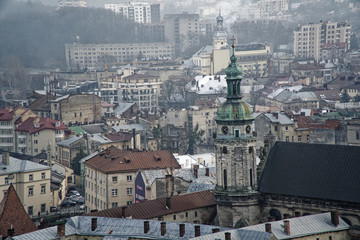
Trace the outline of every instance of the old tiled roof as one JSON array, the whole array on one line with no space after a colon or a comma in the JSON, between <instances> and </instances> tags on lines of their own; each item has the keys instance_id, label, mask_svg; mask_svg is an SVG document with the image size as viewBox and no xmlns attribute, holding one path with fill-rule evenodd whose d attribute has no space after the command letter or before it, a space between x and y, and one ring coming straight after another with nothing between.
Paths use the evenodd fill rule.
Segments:
<instances>
[{"instance_id":1,"label":"old tiled roof","mask_svg":"<svg viewBox=\"0 0 360 240\"><path fill-rule=\"evenodd\" d=\"M111 146L86 162L86 165L97 169L105 173L111 173L131 171L136 171L140 169L153 169L176 168L181 168L174 157L171 152L165 150L159 151L140 152L135 150L136 151L123 151L113 146Z\"/></svg>"},{"instance_id":2,"label":"old tiled roof","mask_svg":"<svg viewBox=\"0 0 360 240\"><path fill-rule=\"evenodd\" d=\"M12 120L12 119L14 115L15 111L10 109L0 109L0 121L8 121Z\"/></svg>"},{"instance_id":3,"label":"old tiled roof","mask_svg":"<svg viewBox=\"0 0 360 240\"><path fill-rule=\"evenodd\" d=\"M37 229L34 223L25 211L23 206L13 186L14 185L10 185L7 192L4 197L0 204L0 236L8 236L8 230L12 226L14 230L14 235L19 235L31 232L37 230Z\"/></svg>"},{"instance_id":4,"label":"old tiled roof","mask_svg":"<svg viewBox=\"0 0 360 240\"><path fill-rule=\"evenodd\" d=\"M28 119L23 122L20 126L15 129L15 131L23 131L28 132L32 134L39 131L47 129L60 130L66 130L67 128L64 124L60 122L53 119L47 118L46 118L29 117ZM37 127L35 126L37 121L38 124L40 125Z\"/></svg>"},{"instance_id":5,"label":"old tiled roof","mask_svg":"<svg viewBox=\"0 0 360 240\"><path fill-rule=\"evenodd\" d=\"M47 95L49 96L44 95L36 94L36 100L30 104L28 108L32 110L33 111L46 111L50 112L51 110L51 106L50 101L55 99L58 97L53 95Z\"/></svg>"},{"instance_id":6,"label":"old tiled roof","mask_svg":"<svg viewBox=\"0 0 360 240\"><path fill-rule=\"evenodd\" d=\"M308 116L297 115L293 115L294 119L297 123L298 128L309 128L314 121Z\"/></svg>"},{"instance_id":7,"label":"old tiled roof","mask_svg":"<svg viewBox=\"0 0 360 240\"><path fill-rule=\"evenodd\" d=\"M282 142L277 142L270 152L262 175L259 184L259 190L263 193L287 195L349 202L360 203L360 193L359 189L360 183L360 147L356 146L313 144Z\"/></svg>"},{"instance_id":8,"label":"old tiled roof","mask_svg":"<svg viewBox=\"0 0 360 240\"><path fill-rule=\"evenodd\" d=\"M145 74L135 74L131 75L123 78L127 80L138 79L153 78L159 78L156 76Z\"/></svg>"},{"instance_id":9,"label":"old tiled roof","mask_svg":"<svg viewBox=\"0 0 360 240\"><path fill-rule=\"evenodd\" d=\"M128 205L125 211L125 216L130 218L130 216L134 219L150 219L175 213L187 211L200 208L214 206L216 205L216 201L214 193L210 191L202 191L182 195L172 196L170 199L170 207L166 209L166 198L161 198L153 200L149 200L144 202L130 205ZM93 212L86 215L92 216L107 217L114 217L118 218L123 216L122 213L122 206L117 208L113 208L97 212Z\"/></svg>"},{"instance_id":10,"label":"old tiled roof","mask_svg":"<svg viewBox=\"0 0 360 240\"><path fill-rule=\"evenodd\" d=\"M131 141L132 137L132 133L124 132L120 132L116 133L110 133L105 135L105 137L106 137L112 141L115 142L120 142Z\"/></svg>"}]
</instances>

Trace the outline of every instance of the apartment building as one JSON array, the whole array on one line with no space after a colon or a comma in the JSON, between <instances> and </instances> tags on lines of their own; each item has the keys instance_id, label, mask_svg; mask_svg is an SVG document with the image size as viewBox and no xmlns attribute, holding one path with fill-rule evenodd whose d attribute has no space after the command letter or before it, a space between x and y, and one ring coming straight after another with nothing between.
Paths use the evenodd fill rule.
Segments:
<instances>
[{"instance_id":1,"label":"apartment building","mask_svg":"<svg viewBox=\"0 0 360 240\"><path fill-rule=\"evenodd\" d=\"M2 198L9 188L11 183L14 187L20 200L29 216L35 216L39 214L46 214L50 209L52 199L50 187L51 173L51 168L43 165L28 161L15 158L9 156L9 153L5 152L1 154L0 171L0 197Z\"/></svg>"},{"instance_id":2,"label":"apartment building","mask_svg":"<svg viewBox=\"0 0 360 240\"><path fill-rule=\"evenodd\" d=\"M128 63L138 58L145 60L164 59L174 58L175 54L175 48L173 43L156 42L154 43L134 43L116 44L118 43L110 44L83 44L77 43L65 44L66 65L68 70L90 68L88 67L95 68L100 66L104 66L108 63Z\"/></svg>"},{"instance_id":3,"label":"apartment building","mask_svg":"<svg viewBox=\"0 0 360 240\"><path fill-rule=\"evenodd\" d=\"M58 8L67 7L86 7L86 0L58 0Z\"/></svg>"},{"instance_id":4,"label":"apartment building","mask_svg":"<svg viewBox=\"0 0 360 240\"><path fill-rule=\"evenodd\" d=\"M85 190L87 211L94 210L101 210L124 205L129 205L135 202L135 193L139 190L135 181L136 176L139 169L145 170L156 169L163 169L172 168L177 169L181 168L172 154L168 151L154 151L150 152L128 151L123 151L113 146L110 147L84 162L85 184Z\"/></svg>"},{"instance_id":5,"label":"apartment building","mask_svg":"<svg viewBox=\"0 0 360 240\"><path fill-rule=\"evenodd\" d=\"M316 59L314 60L319 60L321 56L321 48L328 45L327 44L346 43L346 49L347 51L350 47L351 26L346 22L341 22L321 21L318 23L309 23L309 24L297 27L294 32L294 55L297 57L301 57L305 58L308 57Z\"/></svg>"},{"instance_id":6,"label":"apartment building","mask_svg":"<svg viewBox=\"0 0 360 240\"><path fill-rule=\"evenodd\" d=\"M166 42L167 41L175 44L175 52L177 57L187 48L192 45L195 45L199 43L200 26L199 25L199 14L190 14L186 12L180 14L165 14L164 19L165 26L164 26Z\"/></svg>"},{"instance_id":7,"label":"apartment building","mask_svg":"<svg viewBox=\"0 0 360 240\"><path fill-rule=\"evenodd\" d=\"M255 15L256 15L262 18L263 17L273 16L278 15L278 13L284 12L288 11L289 7L289 1L287 0L261 0L257 2L256 1L255 10Z\"/></svg>"},{"instance_id":8,"label":"apartment building","mask_svg":"<svg viewBox=\"0 0 360 240\"><path fill-rule=\"evenodd\" d=\"M160 22L160 4L154 4L147 2L132 2L131 1L127 2L114 4L105 4L105 9L109 9L117 13L121 14L125 17L137 23L156 23Z\"/></svg>"}]
</instances>

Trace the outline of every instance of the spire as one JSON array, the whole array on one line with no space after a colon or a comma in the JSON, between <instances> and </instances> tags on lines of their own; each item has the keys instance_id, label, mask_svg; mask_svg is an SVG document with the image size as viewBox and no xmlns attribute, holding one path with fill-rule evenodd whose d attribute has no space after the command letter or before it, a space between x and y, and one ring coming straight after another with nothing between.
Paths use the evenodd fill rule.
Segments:
<instances>
[{"instance_id":1,"label":"spire","mask_svg":"<svg viewBox=\"0 0 360 240\"><path fill-rule=\"evenodd\" d=\"M235 38L233 35L232 42L232 54L230 58L230 62L229 66L225 69L227 84L227 99L230 100L237 99L241 99L240 84L240 83L242 79L242 71L240 67L236 63L237 57L236 59L235 52Z\"/></svg>"}]
</instances>

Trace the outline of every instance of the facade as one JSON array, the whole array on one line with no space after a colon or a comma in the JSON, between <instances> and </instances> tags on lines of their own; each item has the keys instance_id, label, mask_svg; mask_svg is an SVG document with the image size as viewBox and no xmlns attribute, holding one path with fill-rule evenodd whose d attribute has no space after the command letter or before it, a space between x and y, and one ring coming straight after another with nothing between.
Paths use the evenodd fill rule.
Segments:
<instances>
[{"instance_id":1,"label":"facade","mask_svg":"<svg viewBox=\"0 0 360 240\"><path fill-rule=\"evenodd\" d=\"M51 117L56 120L62 122L67 125L77 124L81 124L94 123L101 122L101 110L102 112L101 104L101 100L98 96L91 94L70 94L58 98L51 101Z\"/></svg>"},{"instance_id":2,"label":"facade","mask_svg":"<svg viewBox=\"0 0 360 240\"><path fill-rule=\"evenodd\" d=\"M57 142L56 149L56 157L57 157L56 161L65 166L71 168L73 168L73 160L80 151L84 151L82 152L88 155L87 146L89 147L88 143L86 142L89 141L86 136L82 137L74 136L76 137L69 138L65 140L58 143Z\"/></svg>"},{"instance_id":3,"label":"facade","mask_svg":"<svg viewBox=\"0 0 360 240\"><path fill-rule=\"evenodd\" d=\"M144 170L149 169L181 168L172 154L167 151L141 152L137 151L122 151L115 147L112 146L84 162L86 206L88 211L96 209L98 210L102 210L118 206L129 205L135 202L135 180L137 172L140 168Z\"/></svg>"},{"instance_id":4,"label":"facade","mask_svg":"<svg viewBox=\"0 0 360 240\"><path fill-rule=\"evenodd\" d=\"M346 44L346 50L350 49L350 44L351 26L346 22L340 22L322 21L319 23L313 24L309 24L298 27L294 32L294 55L297 57L302 57L304 58L309 57L318 60L321 58L321 49L322 45L329 44L343 43Z\"/></svg>"},{"instance_id":5,"label":"facade","mask_svg":"<svg viewBox=\"0 0 360 240\"><path fill-rule=\"evenodd\" d=\"M279 15L279 13L283 13L288 11L289 9L289 1L287 0L262 0L257 2L256 1L255 13L258 17L262 18L266 17Z\"/></svg>"},{"instance_id":6,"label":"facade","mask_svg":"<svg viewBox=\"0 0 360 240\"><path fill-rule=\"evenodd\" d=\"M175 53L178 57L184 50L192 45L197 45L199 42L200 27L199 24L199 14L190 14L185 12L181 14L166 14L164 17L165 40L175 45Z\"/></svg>"},{"instance_id":7,"label":"facade","mask_svg":"<svg viewBox=\"0 0 360 240\"><path fill-rule=\"evenodd\" d=\"M0 167L1 165L0 176L0 193L2 198L11 184L14 187L21 202L29 216L35 216L45 214L50 211L50 207L52 202L52 198L50 189L51 185L51 169L50 167L35 163L25 160L21 160L16 158L10 157L8 153L4 152L1 157Z\"/></svg>"},{"instance_id":8,"label":"facade","mask_svg":"<svg viewBox=\"0 0 360 240\"><path fill-rule=\"evenodd\" d=\"M140 57L145 60L164 59L174 58L175 54L174 43L155 42L157 43L140 43L118 44L117 43L111 44L82 44L78 43L70 44L65 44L66 66L69 71L76 69L93 68L102 67L109 63L128 63Z\"/></svg>"},{"instance_id":9,"label":"facade","mask_svg":"<svg viewBox=\"0 0 360 240\"><path fill-rule=\"evenodd\" d=\"M137 23L156 23L160 22L160 4L153 4L146 2L125 2L127 3L109 4L105 4L105 9L109 9L117 13L121 14L125 17Z\"/></svg>"}]
</instances>

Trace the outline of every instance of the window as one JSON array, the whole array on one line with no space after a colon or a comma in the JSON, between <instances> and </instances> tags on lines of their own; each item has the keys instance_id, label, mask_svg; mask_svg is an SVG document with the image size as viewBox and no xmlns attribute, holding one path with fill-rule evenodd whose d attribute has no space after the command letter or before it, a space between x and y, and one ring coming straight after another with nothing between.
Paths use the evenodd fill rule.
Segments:
<instances>
[{"instance_id":1,"label":"window","mask_svg":"<svg viewBox=\"0 0 360 240\"><path fill-rule=\"evenodd\" d=\"M28 194L29 196L33 196L33 187L29 187L28 190Z\"/></svg>"},{"instance_id":2,"label":"window","mask_svg":"<svg viewBox=\"0 0 360 240\"><path fill-rule=\"evenodd\" d=\"M199 216L198 215L197 211L195 211L194 214L195 217Z\"/></svg>"},{"instance_id":3,"label":"window","mask_svg":"<svg viewBox=\"0 0 360 240\"><path fill-rule=\"evenodd\" d=\"M278 131L278 126L274 126L274 131Z\"/></svg>"},{"instance_id":4,"label":"window","mask_svg":"<svg viewBox=\"0 0 360 240\"><path fill-rule=\"evenodd\" d=\"M360 140L360 131L356 131L356 140Z\"/></svg>"},{"instance_id":5,"label":"window","mask_svg":"<svg viewBox=\"0 0 360 240\"><path fill-rule=\"evenodd\" d=\"M118 196L118 189L112 189L112 196Z\"/></svg>"},{"instance_id":6,"label":"window","mask_svg":"<svg viewBox=\"0 0 360 240\"><path fill-rule=\"evenodd\" d=\"M113 202L112 204L112 208L118 207L118 203L117 202Z\"/></svg>"},{"instance_id":7,"label":"window","mask_svg":"<svg viewBox=\"0 0 360 240\"><path fill-rule=\"evenodd\" d=\"M289 136L286 136L286 142L289 142Z\"/></svg>"},{"instance_id":8,"label":"window","mask_svg":"<svg viewBox=\"0 0 360 240\"><path fill-rule=\"evenodd\" d=\"M33 215L33 206L29 206L28 209L28 213L29 215Z\"/></svg>"},{"instance_id":9,"label":"window","mask_svg":"<svg viewBox=\"0 0 360 240\"><path fill-rule=\"evenodd\" d=\"M186 211L185 216L188 217L188 212L187 213Z\"/></svg>"},{"instance_id":10,"label":"window","mask_svg":"<svg viewBox=\"0 0 360 240\"><path fill-rule=\"evenodd\" d=\"M307 141L309 141L309 135L307 135Z\"/></svg>"},{"instance_id":11,"label":"window","mask_svg":"<svg viewBox=\"0 0 360 240\"><path fill-rule=\"evenodd\" d=\"M173 215L173 220L176 220L176 215Z\"/></svg>"},{"instance_id":12,"label":"window","mask_svg":"<svg viewBox=\"0 0 360 240\"><path fill-rule=\"evenodd\" d=\"M127 188L127 195L132 195L132 188Z\"/></svg>"},{"instance_id":13,"label":"window","mask_svg":"<svg viewBox=\"0 0 360 240\"><path fill-rule=\"evenodd\" d=\"M41 212L45 212L46 210L46 204L41 204Z\"/></svg>"},{"instance_id":14,"label":"window","mask_svg":"<svg viewBox=\"0 0 360 240\"><path fill-rule=\"evenodd\" d=\"M33 174L30 174L29 177L29 181L33 181Z\"/></svg>"},{"instance_id":15,"label":"window","mask_svg":"<svg viewBox=\"0 0 360 240\"><path fill-rule=\"evenodd\" d=\"M38 144L38 140L34 140L34 144Z\"/></svg>"},{"instance_id":16,"label":"window","mask_svg":"<svg viewBox=\"0 0 360 240\"><path fill-rule=\"evenodd\" d=\"M131 205L132 203L132 201L127 201L127 205Z\"/></svg>"},{"instance_id":17,"label":"window","mask_svg":"<svg viewBox=\"0 0 360 240\"><path fill-rule=\"evenodd\" d=\"M286 125L285 130L288 131L288 126L287 127Z\"/></svg>"},{"instance_id":18,"label":"window","mask_svg":"<svg viewBox=\"0 0 360 240\"><path fill-rule=\"evenodd\" d=\"M112 177L112 181L115 182L119 181L118 180L118 178L116 177Z\"/></svg>"},{"instance_id":19,"label":"window","mask_svg":"<svg viewBox=\"0 0 360 240\"><path fill-rule=\"evenodd\" d=\"M5 180L5 184L9 184L9 178L6 177Z\"/></svg>"},{"instance_id":20,"label":"window","mask_svg":"<svg viewBox=\"0 0 360 240\"><path fill-rule=\"evenodd\" d=\"M46 192L46 185L42 185L41 188L41 194L47 193Z\"/></svg>"},{"instance_id":21,"label":"window","mask_svg":"<svg viewBox=\"0 0 360 240\"><path fill-rule=\"evenodd\" d=\"M44 172L42 173L41 174L41 179L45 179L46 177L46 173Z\"/></svg>"},{"instance_id":22,"label":"window","mask_svg":"<svg viewBox=\"0 0 360 240\"><path fill-rule=\"evenodd\" d=\"M132 175L128 175L127 178L128 183L129 182L132 181Z\"/></svg>"},{"instance_id":23,"label":"window","mask_svg":"<svg viewBox=\"0 0 360 240\"><path fill-rule=\"evenodd\" d=\"M301 142L302 140L302 136L300 135L298 135L298 142Z\"/></svg>"}]
</instances>

